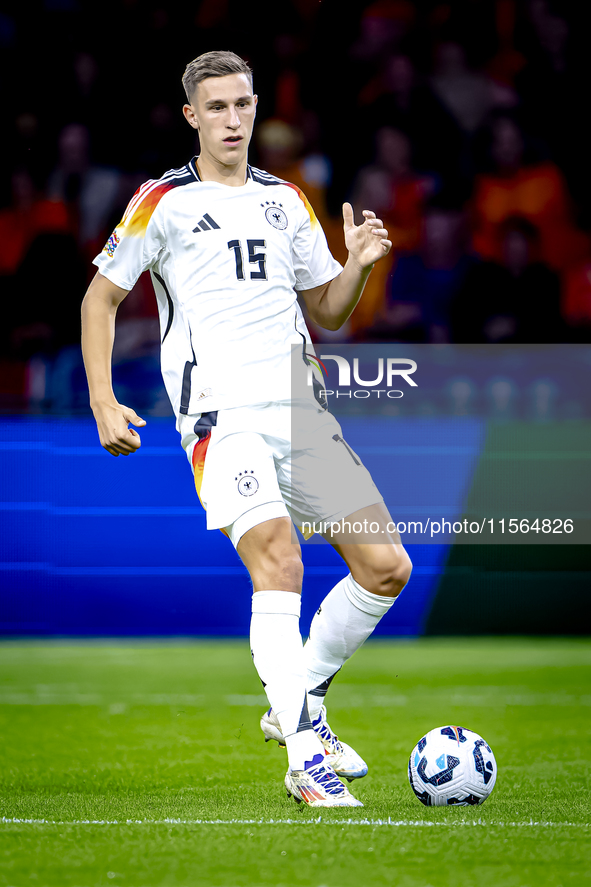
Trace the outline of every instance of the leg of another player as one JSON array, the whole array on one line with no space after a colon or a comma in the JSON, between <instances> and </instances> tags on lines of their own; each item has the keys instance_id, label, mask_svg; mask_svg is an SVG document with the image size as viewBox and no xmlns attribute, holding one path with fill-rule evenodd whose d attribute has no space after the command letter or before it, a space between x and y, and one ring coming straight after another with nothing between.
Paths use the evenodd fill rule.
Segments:
<instances>
[{"instance_id":1,"label":"leg of another player","mask_svg":"<svg viewBox=\"0 0 591 887\"><path fill-rule=\"evenodd\" d=\"M388 611L410 578L412 564L398 536L387 532L387 527L393 521L384 504L380 503L361 509L344 520L352 525L357 522L368 527L378 525L378 531L374 533L339 532L325 537L344 559L351 572L328 593L311 623L310 635L304 649L307 677L308 704L310 717L314 721L320 714L324 698L332 680L341 667L372 633L380 620Z\"/></svg>"},{"instance_id":2,"label":"leg of another player","mask_svg":"<svg viewBox=\"0 0 591 887\"><path fill-rule=\"evenodd\" d=\"M307 707L306 690L306 671L299 623L303 569L299 547L292 544L292 524L289 518L283 517L266 521L247 531L238 543L237 550L250 575L253 585L251 630L250 638L253 661L266 692L270 704L278 718L286 744L290 768L294 770L303 770L319 754L324 757L323 748L312 727Z\"/></svg>"}]
</instances>

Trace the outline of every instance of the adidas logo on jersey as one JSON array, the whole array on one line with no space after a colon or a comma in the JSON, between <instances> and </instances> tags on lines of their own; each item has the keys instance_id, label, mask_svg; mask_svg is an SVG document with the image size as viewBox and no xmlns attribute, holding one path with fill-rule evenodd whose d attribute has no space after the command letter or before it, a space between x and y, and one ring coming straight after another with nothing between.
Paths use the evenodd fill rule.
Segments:
<instances>
[{"instance_id":1,"label":"adidas logo on jersey","mask_svg":"<svg viewBox=\"0 0 591 887\"><path fill-rule=\"evenodd\" d=\"M202 220L198 224L193 230L193 233L199 233L202 231L208 231L214 229L219 229L220 227L213 219L208 213L205 213Z\"/></svg>"}]
</instances>

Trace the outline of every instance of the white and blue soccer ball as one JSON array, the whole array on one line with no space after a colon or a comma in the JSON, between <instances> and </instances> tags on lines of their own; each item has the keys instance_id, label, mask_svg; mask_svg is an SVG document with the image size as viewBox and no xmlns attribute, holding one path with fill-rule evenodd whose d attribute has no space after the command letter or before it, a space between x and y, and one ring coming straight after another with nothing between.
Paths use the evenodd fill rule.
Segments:
<instances>
[{"instance_id":1,"label":"white and blue soccer ball","mask_svg":"<svg viewBox=\"0 0 591 887\"><path fill-rule=\"evenodd\" d=\"M444 726L430 731L421 738L411 753L408 772L410 784L417 798L427 806L439 806L456 805L461 806L482 804L492 792L496 781L497 767L493 752L485 740L475 732L459 726Z\"/></svg>"}]
</instances>

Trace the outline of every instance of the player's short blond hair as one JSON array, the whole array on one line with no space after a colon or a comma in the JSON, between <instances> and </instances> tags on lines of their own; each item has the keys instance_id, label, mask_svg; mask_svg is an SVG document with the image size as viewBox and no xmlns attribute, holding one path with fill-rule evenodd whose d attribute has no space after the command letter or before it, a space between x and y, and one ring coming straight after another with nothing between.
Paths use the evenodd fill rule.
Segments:
<instances>
[{"instance_id":1,"label":"player's short blond hair","mask_svg":"<svg viewBox=\"0 0 591 887\"><path fill-rule=\"evenodd\" d=\"M205 79L212 77L220 77L236 73L243 73L248 75L252 83L252 71L246 61L236 54L230 51L210 51L199 56L190 62L186 67L182 81L188 101L191 102L195 90L199 83Z\"/></svg>"}]
</instances>

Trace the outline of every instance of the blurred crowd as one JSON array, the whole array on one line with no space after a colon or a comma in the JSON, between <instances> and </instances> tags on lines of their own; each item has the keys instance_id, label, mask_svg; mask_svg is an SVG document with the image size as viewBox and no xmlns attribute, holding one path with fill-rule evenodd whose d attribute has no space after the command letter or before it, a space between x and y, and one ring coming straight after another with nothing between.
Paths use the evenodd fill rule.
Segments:
<instances>
[{"instance_id":1,"label":"blurred crowd","mask_svg":"<svg viewBox=\"0 0 591 887\"><path fill-rule=\"evenodd\" d=\"M360 223L362 209L373 209L388 227L394 250L374 268L360 305L346 326L335 335L312 329L314 337L351 341L511 343L588 342L591 331L591 142L585 114L589 59L584 4L538 0L377 0L343 5L335 0L287 0L281 6L262 0L255 16L235 0L206 0L192 5L125 0L107 9L92 0L38 0L19 11L0 13L1 68L8 88L4 112L9 174L0 197L0 272L4 322L0 336L0 407L72 409L85 400L79 345L79 306L94 269L91 265L138 185L188 161L199 149L180 112L184 100L180 80L186 61L211 48L231 48L251 62L260 99L251 162L302 187L314 207L336 259L346 261L340 205L350 199ZM157 379L159 332L149 276L144 275L120 309L114 358L123 387Z\"/></svg>"}]
</instances>

